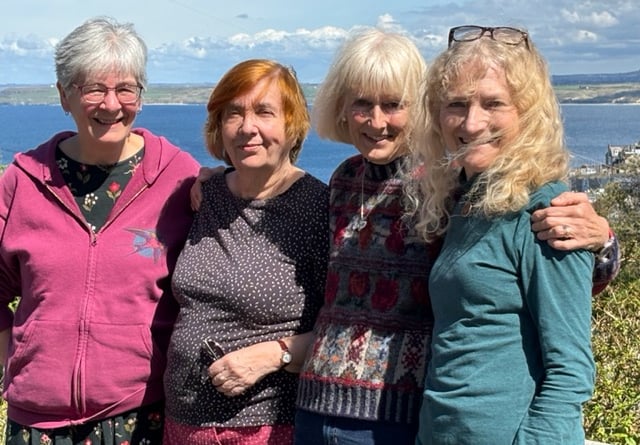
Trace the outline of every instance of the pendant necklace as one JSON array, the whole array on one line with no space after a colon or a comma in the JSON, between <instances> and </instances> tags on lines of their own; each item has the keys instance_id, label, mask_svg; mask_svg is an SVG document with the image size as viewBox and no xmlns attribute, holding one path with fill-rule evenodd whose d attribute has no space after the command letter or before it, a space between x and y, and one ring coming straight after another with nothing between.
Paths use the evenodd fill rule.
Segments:
<instances>
[{"instance_id":1,"label":"pendant necklace","mask_svg":"<svg viewBox=\"0 0 640 445\"><path fill-rule=\"evenodd\" d=\"M361 180L361 187L360 204L359 214L356 218L353 224L353 229L358 232L366 227L367 223L367 219L364 214L364 183L365 169L363 169ZM369 210L367 217L370 212Z\"/></svg>"},{"instance_id":2,"label":"pendant necklace","mask_svg":"<svg viewBox=\"0 0 640 445\"><path fill-rule=\"evenodd\" d=\"M367 226L369 216L375 207L387 197L392 187L396 185L399 179L395 178L390 178L381 193L374 194L368 198L366 202L364 200L364 178L366 169L363 168L361 179L361 185L360 204L359 214L353 218L350 225L352 230L359 232Z\"/></svg>"}]
</instances>

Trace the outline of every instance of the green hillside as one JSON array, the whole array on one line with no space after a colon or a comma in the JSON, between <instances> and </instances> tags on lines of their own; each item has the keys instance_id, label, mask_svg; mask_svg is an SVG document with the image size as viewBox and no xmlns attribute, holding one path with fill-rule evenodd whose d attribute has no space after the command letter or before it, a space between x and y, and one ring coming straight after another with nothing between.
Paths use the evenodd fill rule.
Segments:
<instances>
[{"instance_id":1,"label":"green hillside","mask_svg":"<svg viewBox=\"0 0 640 445\"><path fill-rule=\"evenodd\" d=\"M188 104L202 104L207 103L213 84L151 84L143 94L145 102L155 104L169 104L173 103ZM59 104L58 91L54 85L39 85L19 86L8 85L0 87L0 105ZM314 98L317 84L304 84L303 90L310 103Z\"/></svg>"},{"instance_id":2,"label":"green hillside","mask_svg":"<svg viewBox=\"0 0 640 445\"><path fill-rule=\"evenodd\" d=\"M560 101L564 103L631 103L640 104L640 83L625 83L613 84L608 83L604 84L574 85L556 85L556 92ZM146 103L167 104L173 103L190 104L201 104L206 103L212 88L213 84L151 84L143 94ZM58 104L58 97L57 90L54 85L36 85L24 86L6 85L0 87L0 105ZM303 84L303 88L308 101L312 104L318 84Z\"/></svg>"}]
</instances>

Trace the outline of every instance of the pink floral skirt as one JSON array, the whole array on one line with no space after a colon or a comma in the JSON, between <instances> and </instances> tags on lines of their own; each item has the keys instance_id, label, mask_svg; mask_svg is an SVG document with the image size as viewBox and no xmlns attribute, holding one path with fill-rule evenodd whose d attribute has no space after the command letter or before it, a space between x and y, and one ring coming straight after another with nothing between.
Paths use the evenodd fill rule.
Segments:
<instances>
[{"instance_id":1,"label":"pink floral skirt","mask_svg":"<svg viewBox=\"0 0 640 445\"><path fill-rule=\"evenodd\" d=\"M164 445L293 445L293 425L267 425L261 426L225 428L215 427L199 427L177 423L165 418Z\"/></svg>"}]
</instances>

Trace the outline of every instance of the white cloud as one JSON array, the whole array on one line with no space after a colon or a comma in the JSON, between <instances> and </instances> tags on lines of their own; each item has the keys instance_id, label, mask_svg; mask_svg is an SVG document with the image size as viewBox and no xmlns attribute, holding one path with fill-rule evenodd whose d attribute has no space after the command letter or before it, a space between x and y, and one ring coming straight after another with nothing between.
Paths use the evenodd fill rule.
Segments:
<instances>
[{"instance_id":1,"label":"white cloud","mask_svg":"<svg viewBox=\"0 0 640 445\"><path fill-rule=\"evenodd\" d=\"M230 37L228 40L231 45L238 46L245 46L252 47L253 45L254 39L250 35L243 33L239 33L241 34L236 34Z\"/></svg>"},{"instance_id":2,"label":"white cloud","mask_svg":"<svg viewBox=\"0 0 640 445\"><path fill-rule=\"evenodd\" d=\"M421 0L374 1L364 9L344 3L350 14L336 13L329 5L345 0L325 0L311 13L297 6L290 11L297 14L296 19L287 22L285 14L276 20L277 10L266 12L243 6L243 10L215 12L215 16L194 16L195 10L175 1L169 1L165 15L177 14L170 28L156 29L156 20L142 21L136 27L149 43L149 77L152 82L213 82L234 64L246 58L263 57L272 58L294 67L303 82L321 82L336 49L352 30L364 26L376 26L411 36L428 61L446 47L447 30L452 26L467 24L521 26L527 28L537 46L548 60L553 74L588 72L622 72L640 69L640 59L637 48L640 43L640 7L635 0L610 0L606 3L592 0L515 0L511 2L500 0L466 0L425 2ZM49 83L53 81L53 47L74 25L63 24L56 34L43 37L31 33L17 34L12 15L0 16L0 30L9 29L13 32L5 36L0 35L0 83ZM234 23L234 31L225 35L217 34L224 22ZM179 13L192 14L191 20L179 20ZM38 25L51 22L35 20L34 29L44 29ZM136 22L137 18L119 17ZM201 11L209 10L201 2ZM240 20L247 26L235 26ZM272 8L285 8L279 3Z\"/></svg>"},{"instance_id":3,"label":"white cloud","mask_svg":"<svg viewBox=\"0 0 640 445\"><path fill-rule=\"evenodd\" d=\"M39 57L48 55L53 53L56 41L54 40L43 40L33 35L29 35L25 37L9 36L4 38L4 40L0 41L0 52L4 53L13 54L17 56L34 56Z\"/></svg>"},{"instance_id":4,"label":"white cloud","mask_svg":"<svg viewBox=\"0 0 640 445\"><path fill-rule=\"evenodd\" d=\"M272 29L267 29L257 33L253 37L254 43L258 44L281 43L285 41L291 34L285 31L279 31Z\"/></svg>"},{"instance_id":5,"label":"white cloud","mask_svg":"<svg viewBox=\"0 0 640 445\"><path fill-rule=\"evenodd\" d=\"M607 11L604 11L600 13L592 13L591 16L594 25L604 27L609 27L618 25L619 23L618 19L613 15Z\"/></svg>"},{"instance_id":6,"label":"white cloud","mask_svg":"<svg viewBox=\"0 0 640 445\"><path fill-rule=\"evenodd\" d=\"M394 19L392 15L388 14L384 14L378 18L377 27L390 31L397 32L403 32L404 30L402 26Z\"/></svg>"},{"instance_id":7,"label":"white cloud","mask_svg":"<svg viewBox=\"0 0 640 445\"><path fill-rule=\"evenodd\" d=\"M598 42L598 35L590 31L582 29L577 31L573 34L574 38L574 41L583 43L587 42L589 43Z\"/></svg>"},{"instance_id":8,"label":"white cloud","mask_svg":"<svg viewBox=\"0 0 640 445\"><path fill-rule=\"evenodd\" d=\"M589 25L599 27L611 27L619 24L619 20L609 11L592 11L586 14L582 14L576 11L571 11L564 9L561 12L562 17L569 23L577 25Z\"/></svg>"}]
</instances>

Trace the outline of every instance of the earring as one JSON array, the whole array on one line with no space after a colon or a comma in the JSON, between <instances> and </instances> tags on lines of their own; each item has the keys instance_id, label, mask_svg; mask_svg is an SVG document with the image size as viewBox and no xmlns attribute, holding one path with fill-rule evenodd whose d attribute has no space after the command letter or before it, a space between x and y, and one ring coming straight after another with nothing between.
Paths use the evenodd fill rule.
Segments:
<instances>
[{"instance_id":1,"label":"earring","mask_svg":"<svg viewBox=\"0 0 640 445\"><path fill-rule=\"evenodd\" d=\"M64 111L65 116L69 116L70 112L69 114L69 111Z\"/></svg>"}]
</instances>

